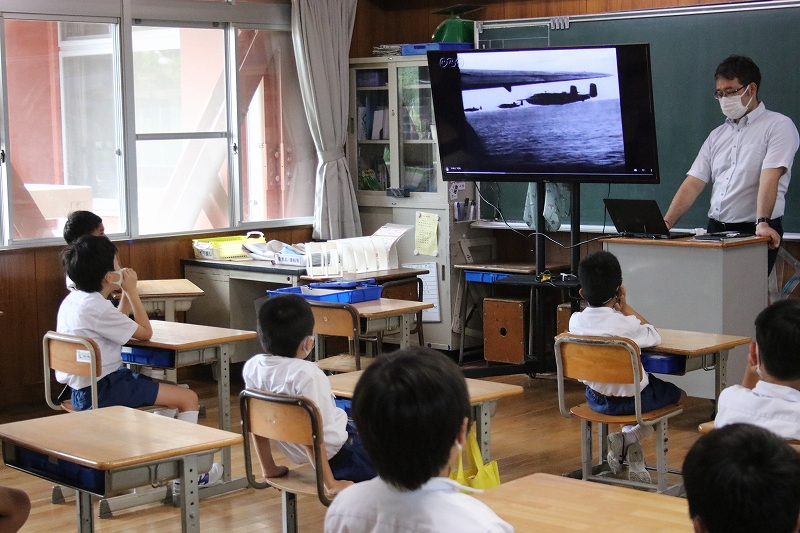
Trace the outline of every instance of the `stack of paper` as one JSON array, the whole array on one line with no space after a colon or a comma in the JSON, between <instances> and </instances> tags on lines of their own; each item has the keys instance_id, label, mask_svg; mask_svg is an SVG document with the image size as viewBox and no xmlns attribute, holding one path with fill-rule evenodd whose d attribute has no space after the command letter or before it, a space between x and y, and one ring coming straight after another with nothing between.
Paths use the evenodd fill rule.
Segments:
<instances>
[{"instance_id":1,"label":"stack of paper","mask_svg":"<svg viewBox=\"0 0 800 533\"><path fill-rule=\"evenodd\" d=\"M386 44L373 47L373 56L386 56L401 55L401 44Z\"/></svg>"}]
</instances>

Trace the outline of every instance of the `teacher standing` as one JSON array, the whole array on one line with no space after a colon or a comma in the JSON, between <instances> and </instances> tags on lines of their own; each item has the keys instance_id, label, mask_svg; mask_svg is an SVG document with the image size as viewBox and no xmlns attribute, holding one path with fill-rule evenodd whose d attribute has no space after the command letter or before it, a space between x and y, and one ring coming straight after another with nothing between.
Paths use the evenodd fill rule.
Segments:
<instances>
[{"instance_id":1,"label":"teacher standing","mask_svg":"<svg viewBox=\"0 0 800 533\"><path fill-rule=\"evenodd\" d=\"M769 237L768 272L773 268L783 234L782 219L785 207L785 195L791 179L791 167L800 142L797 129L791 119L782 114L767 110L758 97L761 80L760 69L750 58L732 55L719 64L715 72L716 88L714 94L727 120L709 134L684 181L676 193L664 218L668 228L672 228L689 209L709 181L712 186L707 228L709 232L736 231Z\"/></svg>"}]
</instances>

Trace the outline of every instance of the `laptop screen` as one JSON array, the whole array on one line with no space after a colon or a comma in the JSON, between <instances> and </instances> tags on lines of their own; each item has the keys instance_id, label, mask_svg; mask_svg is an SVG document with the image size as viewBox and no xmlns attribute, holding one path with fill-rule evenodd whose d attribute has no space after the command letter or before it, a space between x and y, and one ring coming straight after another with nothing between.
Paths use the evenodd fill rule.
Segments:
<instances>
[{"instance_id":1,"label":"laptop screen","mask_svg":"<svg viewBox=\"0 0 800 533\"><path fill-rule=\"evenodd\" d=\"M664 221L663 216L656 201L651 199L619 199L605 198L604 202L609 215L617 230L621 235L640 236L669 237L669 231Z\"/></svg>"}]
</instances>

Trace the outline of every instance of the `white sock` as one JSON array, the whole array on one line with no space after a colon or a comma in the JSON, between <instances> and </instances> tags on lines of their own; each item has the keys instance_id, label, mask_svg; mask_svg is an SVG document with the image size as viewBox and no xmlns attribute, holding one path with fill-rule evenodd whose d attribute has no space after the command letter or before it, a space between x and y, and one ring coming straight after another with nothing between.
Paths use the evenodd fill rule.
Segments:
<instances>
[{"instance_id":1,"label":"white sock","mask_svg":"<svg viewBox=\"0 0 800 533\"><path fill-rule=\"evenodd\" d=\"M166 409L161 409L153 411L153 415L154 414L162 416L165 416L169 418L175 418L175 417L177 413L177 409L171 408L164 408Z\"/></svg>"},{"instance_id":2,"label":"white sock","mask_svg":"<svg viewBox=\"0 0 800 533\"><path fill-rule=\"evenodd\" d=\"M177 413L177 419L185 421L196 424L198 421L199 411L186 411Z\"/></svg>"},{"instance_id":3,"label":"white sock","mask_svg":"<svg viewBox=\"0 0 800 533\"><path fill-rule=\"evenodd\" d=\"M653 426L642 426L638 424L634 426L624 426L622 429L625 447L629 446L629 445L648 437L654 433L654 429Z\"/></svg>"}]
</instances>

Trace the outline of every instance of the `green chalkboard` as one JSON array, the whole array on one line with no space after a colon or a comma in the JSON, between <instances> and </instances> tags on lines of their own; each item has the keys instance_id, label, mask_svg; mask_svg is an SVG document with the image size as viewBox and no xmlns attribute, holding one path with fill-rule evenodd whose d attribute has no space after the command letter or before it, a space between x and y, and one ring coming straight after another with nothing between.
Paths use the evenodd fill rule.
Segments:
<instances>
[{"instance_id":1,"label":"green chalkboard","mask_svg":"<svg viewBox=\"0 0 800 533\"><path fill-rule=\"evenodd\" d=\"M702 143L711 130L723 122L724 117L712 96L715 86L713 74L718 63L730 54L750 56L760 67L763 80L758 94L767 108L787 115L800 125L800 48L795 37L800 28L800 3L755 2L744 4L651 10L576 17L549 19L533 19L483 22L479 48L513 48L638 43L650 43L661 184L656 185L602 184L581 184L581 222L585 225L612 225L605 219L602 198L609 196L620 198L655 198L664 213L693 162ZM499 189L501 208L506 219L521 221L524 195L519 194L520 184L487 184L481 187L495 198ZM796 183L789 188L783 225L786 232L800 233L800 184ZM684 228L705 227L710 186L705 191L677 226ZM494 211L484 207L484 217ZM794 173L800 172L795 158Z\"/></svg>"}]
</instances>

